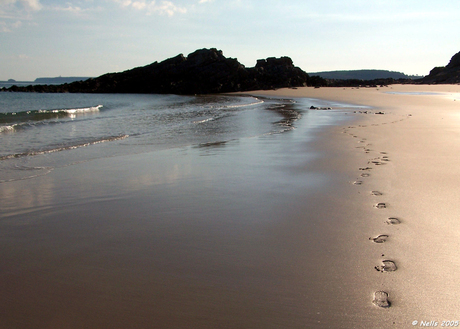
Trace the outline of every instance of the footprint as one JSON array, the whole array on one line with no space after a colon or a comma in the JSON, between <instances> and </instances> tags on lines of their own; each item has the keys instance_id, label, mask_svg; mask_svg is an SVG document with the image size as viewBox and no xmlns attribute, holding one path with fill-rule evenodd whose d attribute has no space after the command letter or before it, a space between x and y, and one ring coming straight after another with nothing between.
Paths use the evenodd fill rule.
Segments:
<instances>
[{"instance_id":1,"label":"footprint","mask_svg":"<svg viewBox=\"0 0 460 329\"><path fill-rule=\"evenodd\" d=\"M373 304L379 307L385 308L389 308L391 305L390 301L388 299L389 294L383 291L376 291L374 294Z\"/></svg>"},{"instance_id":2,"label":"footprint","mask_svg":"<svg viewBox=\"0 0 460 329\"><path fill-rule=\"evenodd\" d=\"M372 168L370 167L360 167L359 170L361 171L372 170Z\"/></svg>"},{"instance_id":3,"label":"footprint","mask_svg":"<svg viewBox=\"0 0 460 329\"><path fill-rule=\"evenodd\" d=\"M387 224L392 225L396 225L401 223L401 221L397 218L391 217L387 219L386 222Z\"/></svg>"},{"instance_id":4,"label":"footprint","mask_svg":"<svg viewBox=\"0 0 460 329\"><path fill-rule=\"evenodd\" d=\"M381 196L384 194L382 192L378 191L371 191L371 194L374 196Z\"/></svg>"},{"instance_id":5,"label":"footprint","mask_svg":"<svg viewBox=\"0 0 460 329\"><path fill-rule=\"evenodd\" d=\"M388 237L388 235L380 235L374 238L369 238L369 240L373 240L376 243L381 243L385 242Z\"/></svg>"},{"instance_id":6,"label":"footprint","mask_svg":"<svg viewBox=\"0 0 460 329\"><path fill-rule=\"evenodd\" d=\"M387 204L382 202L380 203L379 203L373 206L379 209L382 209L387 208Z\"/></svg>"},{"instance_id":7,"label":"footprint","mask_svg":"<svg viewBox=\"0 0 460 329\"><path fill-rule=\"evenodd\" d=\"M397 270L396 264L393 261L389 260L384 260L382 261L383 265L374 267L377 271L384 272L392 272Z\"/></svg>"},{"instance_id":8,"label":"footprint","mask_svg":"<svg viewBox=\"0 0 460 329\"><path fill-rule=\"evenodd\" d=\"M356 181L352 183L355 185L362 185L363 182L361 181Z\"/></svg>"},{"instance_id":9,"label":"footprint","mask_svg":"<svg viewBox=\"0 0 460 329\"><path fill-rule=\"evenodd\" d=\"M364 177L368 177L371 175L367 173L364 173L359 176Z\"/></svg>"}]
</instances>

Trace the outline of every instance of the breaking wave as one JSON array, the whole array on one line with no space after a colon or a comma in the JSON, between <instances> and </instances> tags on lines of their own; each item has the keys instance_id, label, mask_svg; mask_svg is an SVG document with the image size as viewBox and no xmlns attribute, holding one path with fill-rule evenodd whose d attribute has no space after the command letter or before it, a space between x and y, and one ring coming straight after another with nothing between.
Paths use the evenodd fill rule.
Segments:
<instances>
[{"instance_id":1,"label":"breaking wave","mask_svg":"<svg viewBox=\"0 0 460 329\"><path fill-rule=\"evenodd\" d=\"M80 114L85 114L95 112L99 112L103 105L98 105L96 106L79 108L59 109L34 110L13 112L0 113L0 133L5 132L11 132L16 130L16 129L32 122L42 121L46 120L73 117Z\"/></svg>"}]
</instances>

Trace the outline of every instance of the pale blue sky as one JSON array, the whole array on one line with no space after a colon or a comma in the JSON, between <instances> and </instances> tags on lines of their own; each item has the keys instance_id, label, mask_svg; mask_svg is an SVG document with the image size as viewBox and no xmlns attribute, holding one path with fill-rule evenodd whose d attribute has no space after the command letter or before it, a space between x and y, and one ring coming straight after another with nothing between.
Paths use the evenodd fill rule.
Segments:
<instances>
[{"instance_id":1,"label":"pale blue sky","mask_svg":"<svg viewBox=\"0 0 460 329\"><path fill-rule=\"evenodd\" d=\"M97 76L109 72L117 72L163 60L181 53L186 55L197 49L214 47L223 50L225 56L236 58L247 67L253 67L259 58L289 56L297 66L308 72L349 69L385 69L423 75L435 66L446 65L452 56L460 50L460 7L457 0L282 0L174 0L168 1L136 0L0 0L0 79L32 80L38 77L67 76Z\"/></svg>"}]
</instances>

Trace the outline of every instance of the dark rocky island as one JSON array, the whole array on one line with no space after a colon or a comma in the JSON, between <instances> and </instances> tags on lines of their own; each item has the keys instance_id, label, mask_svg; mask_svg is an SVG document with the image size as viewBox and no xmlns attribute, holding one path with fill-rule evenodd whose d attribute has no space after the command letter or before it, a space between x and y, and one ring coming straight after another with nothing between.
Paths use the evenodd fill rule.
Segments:
<instances>
[{"instance_id":1,"label":"dark rocky island","mask_svg":"<svg viewBox=\"0 0 460 329\"><path fill-rule=\"evenodd\" d=\"M460 83L460 52L457 52L451 59L448 65L444 67L435 67L430 71L429 75L420 80L420 83L429 84L456 84Z\"/></svg>"},{"instance_id":2,"label":"dark rocky island","mask_svg":"<svg viewBox=\"0 0 460 329\"><path fill-rule=\"evenodd\" d=\"M95 93L143 93L200 94L244 91L290 87L326 85L326 81L318 77L311 77L305 72L299 68L294 66L292 61L289 57L273 58L258 60L256 66L252 68L247 68L235 59L224 57L222 51L213 48L197 50L186 57L181 54L175 57L159 62L118 73L109 73L96 78L58 85L32 85L24 87L13 86L3 91Z\"/></svg>"}]
</instances>

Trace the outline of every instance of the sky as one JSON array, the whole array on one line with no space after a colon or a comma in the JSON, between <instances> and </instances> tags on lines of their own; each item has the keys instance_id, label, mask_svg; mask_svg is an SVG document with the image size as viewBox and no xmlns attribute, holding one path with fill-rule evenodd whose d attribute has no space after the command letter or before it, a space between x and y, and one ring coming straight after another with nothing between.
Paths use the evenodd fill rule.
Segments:
<instances>
[{"instance_id":1,"label":"sky","mask_svg":"<svg viewBox=\"0 0 460 329\"><path fill-rule=\"evenodd\" d=\"M253 67L259 58L290 56L296 66L307 72L364 69L382 69L402 72L412 75L427 75L433 67L447 65L451 57L460 50L460 7L457 0L198 0L174 0L168 1L136 0L0 0L0 80L31 81L38 77L76 76L95 77L110 72L118 72L173 57L181 53L185 55L202 48L216 48L223 51L224 56L238 59L245 67Z\"/></svg>"}]
</instances>

